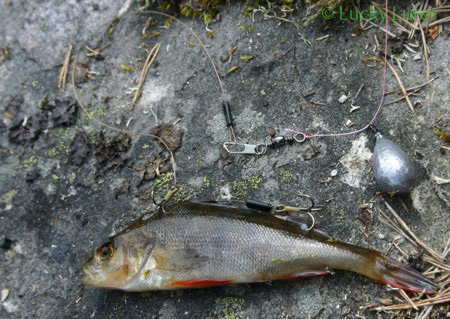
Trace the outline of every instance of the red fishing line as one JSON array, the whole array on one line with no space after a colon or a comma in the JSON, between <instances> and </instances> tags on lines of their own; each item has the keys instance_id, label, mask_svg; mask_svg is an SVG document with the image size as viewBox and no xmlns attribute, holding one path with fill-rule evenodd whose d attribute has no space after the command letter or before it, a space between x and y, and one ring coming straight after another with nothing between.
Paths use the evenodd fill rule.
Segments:
<instances>
[{"instance_id":1,"label":"red fishing line","mask_svg":"<svg viewBox=\"0 0 450 319\"><path fill-rule=\"evenodd\" d=\"M305 139L315 137L331 137L351 135L359 133L366 130L376 119L381 109L384 102L384 99L386 84L387 56L388 31L388 0L385 0L385 9L386 13L385 26L386 31L385 36L384 62L383 77L383 81L381 99L377 109L369 123L363 127L357 130L348 132L340 133L330 133L310 134L290 129L284 129L287 131L298 134L302 135Z\"/></svg>"}]
</instances>

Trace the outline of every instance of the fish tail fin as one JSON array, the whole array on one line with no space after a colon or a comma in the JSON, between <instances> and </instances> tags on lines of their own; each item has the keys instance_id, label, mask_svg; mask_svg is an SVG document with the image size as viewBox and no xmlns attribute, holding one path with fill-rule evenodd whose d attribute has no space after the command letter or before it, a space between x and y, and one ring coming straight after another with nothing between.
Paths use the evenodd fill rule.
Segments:
<instances>
[{"instance_id":1,"label":"fish tail fin","mask_svg":"<svg viewBox=\"0 0 450 319\"><path fill-rule=\"evenodd\" d=\"M416 270L391 258L379 254L375 260L373 272L367 275L372 278L396 288L399 288L408 291L416 292L435 293L439 285L436 284Z\"/></svg>"}]
</instances>

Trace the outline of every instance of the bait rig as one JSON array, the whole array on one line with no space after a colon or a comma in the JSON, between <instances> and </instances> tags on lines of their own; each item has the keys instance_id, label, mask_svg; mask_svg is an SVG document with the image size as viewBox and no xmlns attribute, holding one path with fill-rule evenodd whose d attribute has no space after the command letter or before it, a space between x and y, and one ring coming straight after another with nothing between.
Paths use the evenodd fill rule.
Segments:
<instances>
[{"instance_id":1,"label":"bait rig","mask_svg":"<svg viewBox=\"0 0 450 319\"><path fill-rule=\"evenodd\" d=\"M294 135L289 136L275 136L269 143L249 144L237 142L234 130L234 125L230 105L228 101L222 101L225 123L230 132L230 141L223 144L224 149L231 154L246 154L261 155L266 154L269 148L287 143L292 144L293 142L302 143L307 139L315 137L334 137L354 135L370 129L375 133L376 139L376 143L373 156L373 163L375 178L378 185L382 191L389 193L407 193L411 191L415 184L416 178L415 168L413 163L406 153L396 144L383 136L374 128L373 124L381 110L383 104L386 87L387 53L389 19L385 19L386 34L384 44L384 61L382 91L379 104L371 120L363 127L354 131L339 133L332 133L310 134L290 129L285 129ZM216 71L217 78L223 93L224 93L223 85ZM385 10L388 11L388 0L385 0Z\"/></svg>"}]
</instances>

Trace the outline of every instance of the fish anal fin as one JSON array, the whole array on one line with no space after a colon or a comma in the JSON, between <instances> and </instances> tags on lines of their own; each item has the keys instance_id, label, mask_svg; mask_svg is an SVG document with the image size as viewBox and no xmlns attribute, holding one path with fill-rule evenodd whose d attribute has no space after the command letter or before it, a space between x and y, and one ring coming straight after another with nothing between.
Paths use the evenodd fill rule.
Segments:
<instances>
[{"instance_id":1,"label":"fish anal fin","mask_svg":"<svg viewBox=\"0 0 450 319\"><path fill-rule=\"evenodd\" d=\"M201 288L219 286L231 284L235 281L228 279L195 279L193 280L177 281L173 281L172 283L172 287L175 288Z\"/></svg>"},{"instance_id":2,"label":"fish anal fin","mask_svg":"<svg viewBox=\"0 0 450 319\"><path fill-rule=\"evenodd\" d=\"M331 273L331 271L326 269L322 269L324 270L306 270L299 272L292 273L281 277L276 278L273 280L283 280L300 279L318 276L327 275Z\"/></svg>"}]
</instances>

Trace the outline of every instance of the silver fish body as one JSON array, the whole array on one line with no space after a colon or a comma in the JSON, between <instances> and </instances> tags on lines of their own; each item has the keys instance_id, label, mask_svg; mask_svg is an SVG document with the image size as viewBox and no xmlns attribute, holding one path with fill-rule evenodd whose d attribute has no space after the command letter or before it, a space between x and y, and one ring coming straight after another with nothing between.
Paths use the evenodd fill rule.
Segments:
<instances>
[{"instance_id":1,"label":"silver fish body","mask_svg":"<svg viewBox=\"0 0 450 319\"><path fill-rule=\"evenodd\" d=\"M298 224L278 218L270 214L208 203L183 202L167 208L165 213L158 212L146 220L142 219L108 240L95 249L93 257L88 258L83 268L85 274L83 284L94 287L119 289L132 291L178 289L183 288L196 288L235 283L257 282L281 279L299 278L330 273L328 269L342 269L354 271L390 284L412 290L433 290L434 284L410 268L382 255L376 251L339 242L313 231L308 232L301 229ZM109 250L115 252L107 257Z\"/></svg>"}]
</instances>

